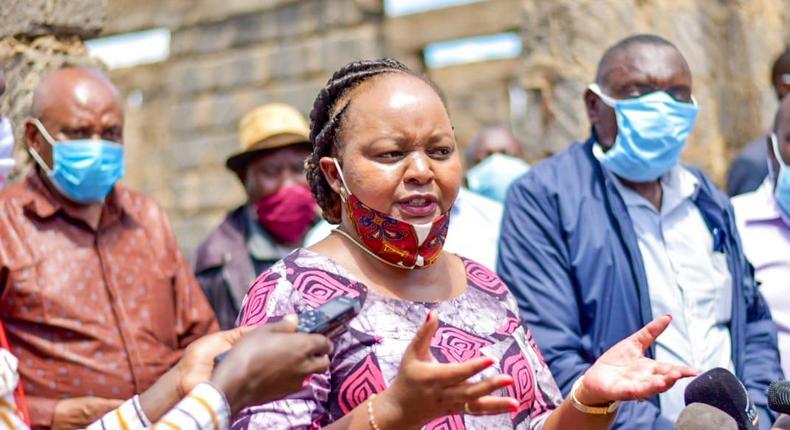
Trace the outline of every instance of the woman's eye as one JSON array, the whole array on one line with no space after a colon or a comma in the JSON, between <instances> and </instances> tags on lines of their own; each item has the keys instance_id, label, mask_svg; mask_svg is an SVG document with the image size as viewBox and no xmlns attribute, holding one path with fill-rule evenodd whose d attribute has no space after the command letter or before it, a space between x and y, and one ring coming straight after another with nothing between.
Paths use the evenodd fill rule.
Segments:
<instances>
[{"instance_id":1,"label":"woman's eye","mask_svg":"<svg viewBox=\"0 0 790 430\"><path fill-rule=\"evenodd\" d=\"M438 156L442 156L442 157L451 155L453 151L454 150L450 147L438 147L440 148L436 148L431 151L431 155Z\"/></svg>"},{"instance_id":2,"label":"woman's eye","mask_svg":"<svg viewBox=\"0 0 790 430\"><path fill-rule=\"evenodd\" d=\"M398 158L403 156L403 152L399 151L391 151L382 154L381 157L386 158Z\"/></svg>"}]
</instances>

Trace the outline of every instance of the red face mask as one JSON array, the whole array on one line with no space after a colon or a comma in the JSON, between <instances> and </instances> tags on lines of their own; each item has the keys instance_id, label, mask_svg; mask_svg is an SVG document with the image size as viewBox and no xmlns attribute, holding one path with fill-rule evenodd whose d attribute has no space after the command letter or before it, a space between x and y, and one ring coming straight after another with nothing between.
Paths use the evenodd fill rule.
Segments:
<instances>
[{"instance_id":1,"label":"red face mask","mask_svg":"<svg viewBox=\"0 0 790 430\"><path fill-rule=\"evenodd\" d=\"M317 206L308 187L300 183L281 187L276 191L258 201L256 205L257 218L261 226L279 242L286 244L292 244L300 240L313 224L317 215L316 208Z\"/></svg>"},{"instance_id":2,"label":"red face mask","mask_svg":"<svg viewBox=\"0 0 790 430\"><path fill-rule=\"evenodd\" d=\"M379 259L401 268L411 269L429 266L439 258L447 235L450 217L450 211L445 212L430 224L416 225L399 220L366 205L348 190L337 160L334 160L345 189L345 196L341 195L345 203L349 218L355 226L356 232L361 244L352 237L348 237Z\"/></svg>"}]
</instances>

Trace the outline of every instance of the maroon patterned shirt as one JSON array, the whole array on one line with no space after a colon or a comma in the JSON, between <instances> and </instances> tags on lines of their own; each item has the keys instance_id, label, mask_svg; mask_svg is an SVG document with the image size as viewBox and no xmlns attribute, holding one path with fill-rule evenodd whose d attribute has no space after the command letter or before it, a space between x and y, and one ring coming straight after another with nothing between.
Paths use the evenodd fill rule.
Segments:
<instances>
[{"instance_id":1,"label":"maroon patterned shirt","mask_svg":"<svg viewBox=\"0 0 790 430\"><path fill-rule=\"evenodd\" d=\"M277 430L296 429L316 429L335 421L362 403L373 393L382 392L395 377L404 351L432 308L437 310L440 325L432 341L431 351L439 362L460 362L485 355L494 359L495 363L471 381L501 373L511 374L516 384L493 394L513 397L519 401L520 409L511 415L485 416L457 415L442 417L428 424L426 430L540 429L548 415L561 401L561 395L528 330L522 325L515 300L498 277L480 264L464 259L469 287L461 296L441 303L410 302L382 296L356 280L332 260L301 248L259 276L248 292L240 316L240 325L255 326L285 315L315 308L340 295L361 299L364 303L360 314L350 322L348 331L336 338L329 371L312 376L301 392L286 399L250 408L240 414L233 428Z\"/></svg>"},{"instance_id":2,"label":"maroon patterned shirt","mask_svg":"<svg viewBox=\"0 0 790 430\"><path fill-rule=\"evenodd\" d=\"M0 311L12 351L16 355L34 426L49 427L55 404L61 398L84 396L126 399L145 389L174 364L191 341L218 328L212 311L180 252L164 211L150 199L121 186L116 186L105 202L98 231L91 229L69 203L49 188L34 170L25 180L4 190L0 196Z\"/></svg>"}]
</instances>

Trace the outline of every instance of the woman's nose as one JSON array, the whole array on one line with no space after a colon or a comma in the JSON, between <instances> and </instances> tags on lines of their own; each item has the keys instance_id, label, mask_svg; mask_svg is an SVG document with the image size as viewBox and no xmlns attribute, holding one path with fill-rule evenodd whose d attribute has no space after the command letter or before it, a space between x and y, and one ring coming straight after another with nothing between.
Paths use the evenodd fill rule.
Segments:
<instances>
[{"instance_id":1,"label":"woman's nose","mask_svg":"<svg viewBox=\"0 0 790 430\"><path fill-rule=\"evenodd\" d=\"M420 184L424 184L430 182L434 176L430 158L425 153L417 153L415 152L409 156L405 173L404 181Z\"/></svg>"}]
</instances>

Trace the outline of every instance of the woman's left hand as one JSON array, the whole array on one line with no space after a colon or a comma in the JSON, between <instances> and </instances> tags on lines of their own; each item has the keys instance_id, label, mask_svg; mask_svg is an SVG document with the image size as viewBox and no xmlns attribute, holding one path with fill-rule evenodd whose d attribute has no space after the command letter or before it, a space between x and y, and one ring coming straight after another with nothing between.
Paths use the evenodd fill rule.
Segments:
<instances>
[{"instance_id":1,"label":"woman's left hand","mask_svg":"<svg viewBox=\"0 0 790 430\"><path fill-rule=\"evenodd\" d=\"M576 394L579 402L588 405L600 405L619 400L632 400L645 399L668 390L681 378L698 375L696 371L687 367L657 362L644 356L645 351L668 326L672 319L669 314L655 319L640 330L612 347L607 351L588 369Z\"/></svg>"}]
</instances>

